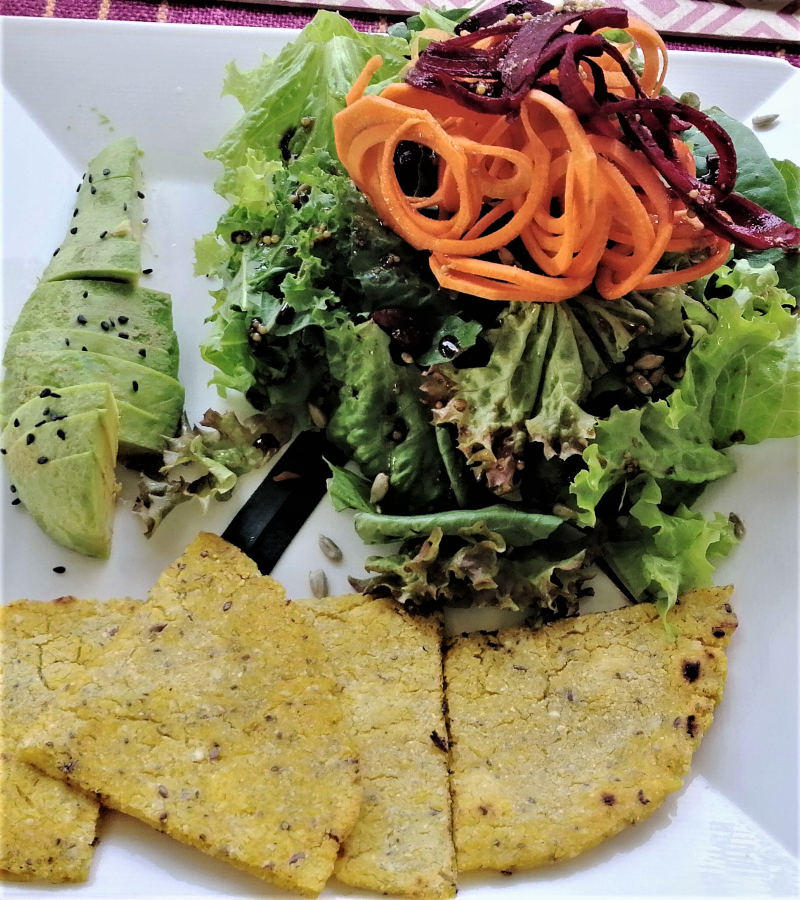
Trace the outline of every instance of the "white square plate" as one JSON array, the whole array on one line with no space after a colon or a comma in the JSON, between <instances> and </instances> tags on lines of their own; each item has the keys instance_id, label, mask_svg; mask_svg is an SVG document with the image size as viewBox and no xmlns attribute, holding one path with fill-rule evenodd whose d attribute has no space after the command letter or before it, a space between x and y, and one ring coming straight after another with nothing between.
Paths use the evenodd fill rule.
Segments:
<instances>
[{"instance_id":1,"label":"white square plate","mask_svg":"<svg viewBox=\"0 0 800 900\"><path fill-rule=\"evenodd\" d=\"M140 142L147 186L149 286L171 292L182 351L181 371L189 415L195 422L207 407L223 402L206 386L212 371L197 352L210 306L206 281L192 278L193 240L212 228L225 205L211 190L217 167L202 155L239 116L235 101L219 97L224 65L234 58L244 68L259 62L261 50L274 54L294 33L280 30L11 18L4 20L4 147L3 244L4 338L64 232L71 210L71 195L87 160L109 141L132 133ZM745 542L718 571L718 583L735 582L740 627L731 645L729 687L713 728L697 754L692 775L650 820L569 863L508 879L492 875L463 878L460 897L511 900L550 896L797 896L798 681L798 559L797 443L772 441L760 446L733 449L740 472L706 492L703 508L740 512L749 530ZM129 478L117 517L113 556L107 563L85 559L56 546L38 530L22 507L11 507L8 480L2 474L3 602L25 597L44 600L69 593L85 597L144 596L162 570L177 557L200 529L221 532L259 481L260 473L245 479L229 504L215 504L204 519L193 504L182 505L148 542L130 511L135 489ZM89 883L71 887L5 886L8 897L280 896L261 882L178 843L123 815L106 813ZM691 89L745 121L757 113L780 112L779 124L760 135L774 157L800 159L800 72L777 60L750 56L673 52L668 83L676 94ZM273 573L295 598L308 595L308 570L326 567L333 592L347 592L346 574L359 575L366 555L346 515L336 515L325 500L299 534ZM318 552L316 535L331 535L345 550L345 562L335 567ZM333 884L325 897L352 896ZM53 574L56 565L66 565L66 575Z\"/></svg>"}]
</instances>

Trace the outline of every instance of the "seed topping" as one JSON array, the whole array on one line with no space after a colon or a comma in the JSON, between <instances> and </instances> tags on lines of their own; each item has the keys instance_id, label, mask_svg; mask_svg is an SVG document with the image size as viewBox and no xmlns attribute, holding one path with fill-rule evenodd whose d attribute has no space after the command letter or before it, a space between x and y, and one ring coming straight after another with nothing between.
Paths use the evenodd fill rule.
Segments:
<instances>
[{"instance_id":1,"label":"seed topping","mask_svg":"<svg viewBox=\"0 0 800 900\"><path fill-rule=\"evenodd\" d=\"M57 433L57 435L61 440L65 440L66 436L65 431L64 433L63 429L58 429L56 433Z\"/></svg>"},{"instance_id":2,"label":"seed topping","mask_svg":"<svg viewBox=\"0 0 800 900\"><path fill-rule=\"evenodd\" d=\"M53 568L53 572L57 574L64 574L66 571L66 567L62 565L60 565Z\"/></svg>"},{"instance_id":3,"label":"seed topping","mask_svg":"<svg viewBox=\"0 0 800 900\"><path fill-rule=\"evenodd\" d=\"M132 382L132 389L134 392L138 392L139 388L138 382L134 379Z\"/></svg>"},{"instance_id":4,"label":"seed topping","mask_svg":"<svg viewBox=\"0 0 800 900\"><path fill-rule=\"evenodd\" d=\"M30 446L35 440L35 436L31 433L29 433L26 437L26 445Z\"/></svg>"},{"instance_id":5,"label":"seed topping","mask_svg":"<svg viewBox=\"0 0 800 900\"><path fill-rule=\"evenodd\" d=\"M124 325L125 324L129 321L129 317L124 315L119 315L117 319L119 323Z\"/></svg>"},{"instance_id":6,"label":"seed topping","mask_svg":"<svg viewBox=\"0 0 800 900\"><path fill-rule=\"evenodd\" d=\"M40 456L37 460L37 464L43 465L47 463L48 461L48 457L44 456Z\"/></svg>"},{"instance_id":7,"label":"seed topping","mask_svg":"<svg viewBox=\"0 0 800 900\"><path fill-rule=\"evenodd\" d=\"M81 314L77 316L77 322L81 325L86 325L88 320L87 319L85 315Z\"/></svg>"},{"instance_id":8,"label":"seed topping","mask_svg":"<svg viewBox=\"0 0 800 900\"><path fill-rule=\"evenodd\" d=\"M152 274L153 270L152 268L142 269L142 274L147 275Z\"/></svg>"}]
</instances>

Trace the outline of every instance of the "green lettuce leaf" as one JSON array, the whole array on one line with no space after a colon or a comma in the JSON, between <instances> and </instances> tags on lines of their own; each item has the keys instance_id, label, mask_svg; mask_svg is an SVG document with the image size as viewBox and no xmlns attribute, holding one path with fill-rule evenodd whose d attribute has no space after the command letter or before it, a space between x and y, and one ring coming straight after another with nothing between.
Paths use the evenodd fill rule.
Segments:
<instances>
[{"instance_id":1,"label":"green lettuce leaf","mask_svg":"<svg viewBox=\"0 0 800 900\"><path fill-rule=\"evenodd\" d=\"M729 554L738 541L734 522L718 513L710 521L681 504L671 515L661 509L662 494L654 478L644 478L633 490L639 495L630 510L630 520L619 539L603 546L604 554L617 574L640 601L654 602L666 624L666 615L681 593L692 589L712 586L715 565Z\"/></svg>"},{"instance_id":2,"label":"green lettuce leaf","mask_svg":"<svg viewBox=\"0 0 800 900\"><path fill-rule=\"evenodd\" d=\"M134 511L142 521L148 538L168 513L178 505L189 500L197 499L205 512L212 499L227 500L241 475L261 467L292 437L292 423L290 418L272 413L255 415L242 423L232 411L222 413L209 409L202 418L199 427L191 427L184 417L180 434L167 440L167 448L163 454L163 464L157 476L145 473L140 477Z\"/></svg>"},{"instance_id":3,"label":"green lettuce leaf","mask_svg":"<svg viewBox=\"0 0 800 900\"><path fill-rule=\"evenodd\" d=\"M390 596L410 609L424 612L445 607L489 606L510 610L527 609L531 622L536 624L560 616L575 613L586 580L593 576L594 571L585 561L584 550L561 556L534 547L512 551L501 532L493 530L484 522L477 522L448 536L437 525L424 540L408 540L394 556L368 558L365 568L374 576L361 581L351 580L357 590L379 596Z\"/></svg>"},{"instance_id":4,"label":"green lettuce leaf","mask_svg":"<svg viewBox=\"0 0 800 900\"><path fill-rule=\"evenodd\" d=\"M725 129L733 141L737 157L737 175L735 191L787 221L793 221L793 210L789 199L787 185L782 175L754 132L745 125L714 106L703 111ZM699 132L694 127L683 134L683 139L692 145L700 177L708 171L707 158L716 154L712 144Z\"/></svg>"},{"instance_id":5,"label":"green lettuce leaf","mask_svg":"<svg viewBox=\"0 0 800 900\"><path fill-rule=\"evenodd\" d=\"M348 509L353 509L373 514L376 510L370 499L371 485L369 481L353 471L337 466L329 462L328 464L332 472L332 477L328 480L327 487L334 508L338 512Z\"/></svg>"},{"instance_id":6,"label":"green lettuce leaf","mask_svg":"<svg viewBox=\"0 0 800 900\"><path fill-rule=\"evenodd\" d=\"M718 276L718 285L732 288L732 297L712 301L712 306L718 318L718 326L709 338L697 347L692 372L701 366L718 372L711 411L711 424L717 447L735 443L758 443L770 437L792 437L800 434L800 343L796 317L789 310L795 306L794 298L778 286L778 278L772 266L754 269L747 260L738 260L733 268Z\"/></svg>"},{"instance_id":7,"label":"green lettuce leaf","mask_svg":"<svg viewBox=\"0 0 800 900\"><path fill-rule=\"evenodd\" d=\"M446 486L441 460L428 410L420 403L419 392L421 377L415 366L397 366L390 357L388 335L371 320L355 326L349 321L325 332L330 375L338 387L338 402L328 425L328 436L355 460L364 475L371 480L382 473L389 477L389 491L384 502L387 508L430 509L445 495Z\"/></svg>"},{"instance_id":8,"label":"green lettuce leaf","mask_svg":"<svg viewBox=\"0 0 800 900\"><path fill-rule=\"evenodd\" d=\"M555 516L525 512L506 505L496 505L480 509L466 510L452 510L418 516L388 515L366 512L357 514L355 518L355 530L366 544L386 543L427 536L436 527L444 535L460 535L463 530L481 526L501 533L509 544L516 547L528 546L551 535L564 521Z\"/></svg>"},{"instance_id":9,"label":"green lettuce leaf","mask_svg":"<svg viewBox=\"0 0 800 900\"><path fill-rule=\"evenodd\" d=\"M263 61L250 76L230 68L224 89L243 101L245 115L207 156L221 162L226 169L215 187L224 196L235 195L234 174L250 155L258 155L264 160L277 160L320 150L336 155L332 118L345 106L345 96L369 59L376 54L383 57L384 63L377 75L381 87L395 79L407 60L408 43L392 36L359 32L341 15L323 10L303 30L298 38L286 46L272 62Z\"/></svg>"}]
</instances>

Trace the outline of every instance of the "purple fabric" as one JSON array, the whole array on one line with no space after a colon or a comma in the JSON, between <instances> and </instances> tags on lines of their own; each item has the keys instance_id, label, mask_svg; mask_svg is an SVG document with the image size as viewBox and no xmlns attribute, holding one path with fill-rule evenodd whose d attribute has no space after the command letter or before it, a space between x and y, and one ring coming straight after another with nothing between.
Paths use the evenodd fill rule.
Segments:
<instances>
[{"instance_id":1,"label":"purple fabric","mask_svg":"<svg viewBox=\"0 0 800 900\"><path fill-rule=\"evenodd\" d=\"M4 15L29 16L51 16L65 18L125 20L145 22L252 26L257 27L303 27L313 16L314 12L288 7L217 2L203 3L198 0L89 0L0 0L0 11ZM786 58L793 65L800 67L800 52L772 43L683 37L677 40L667 40L667 46L672 49L738 53ZM396 16L384 16L346 12L347 17L359 30L378 31L402 17Z\"/></svg>"}]
</instances>

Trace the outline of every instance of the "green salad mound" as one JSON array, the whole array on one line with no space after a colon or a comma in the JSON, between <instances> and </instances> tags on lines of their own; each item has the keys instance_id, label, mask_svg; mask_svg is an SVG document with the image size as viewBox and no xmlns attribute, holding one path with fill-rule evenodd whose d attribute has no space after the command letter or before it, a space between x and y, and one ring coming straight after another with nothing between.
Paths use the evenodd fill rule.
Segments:
<instances>
[{"instance_id":1,"label":"green salad mound","mask_svg":"<svg viewBox=\"0 0 800 900\"><path fill-rule=\"evenodd\" d=\"M715 563L731 552L742 532L736 516L706 518L691 508L707 484L735 471L726 448L800 433L800 370L795 303L800 284L799 257L776 250L732 260L712 276L679 288L637 293L609 302L589 293L555 304L497 303L440 289L422 255L384 227L337 160L331 120L368 59L378 52L385 61L371 92L398 78L423 27L454 30L458 15L425 11L388 36L357 33L341 16L322 11L292 44L248 73L229 66L224 91L240 100L245 115L209 156L224 166L216 188L231 204L213 232L196 242L196 273L220 278L202 354L216 369L213 380L221 393L236 390L285 429L289 417L302 428L322 428L355 465L334 469L329 491L337 509L356 508L355 527L366 544L402 542L397 555L370 557L361 590L394 597L412 608L476 605L529 609L533 622L571 613L598 568L605 570L635 600L656 602L664 615L682 590L711 585ZM733 137L740 158L737 191L800 226L800 168L789 162L772 162L750 129L712 109ZM425 179L426 152L414 145L402 147L397 170ZM712 151L688 132L701 172Z\"/></svg>"}]
</instances>

